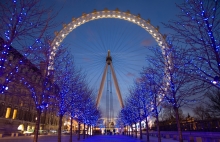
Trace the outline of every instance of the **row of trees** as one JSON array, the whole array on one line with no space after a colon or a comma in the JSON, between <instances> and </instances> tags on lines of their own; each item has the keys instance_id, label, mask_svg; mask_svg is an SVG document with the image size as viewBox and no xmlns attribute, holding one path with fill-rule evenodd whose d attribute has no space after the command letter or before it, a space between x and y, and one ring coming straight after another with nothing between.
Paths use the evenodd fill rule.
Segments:
<instances>
[{"instance_id":1,"label":"row of trees","mask_svg":"<svg viewBox=\"0 0 220 142\"><path fill-rule=\"evenodd\" d=\"M152 56L146 58L149 64L149 65L143 69L140 74L140 78L136 81L130 91L130 94L126 101L125 106L120 112L119 117L122 124L131 126L131 125L146 119L147 133L147 139L149 142L148 127L148 116L155 116L159 138L158 136L158 142L161 142L159 124L159 114L163 108L171 107L174 112L179 136L179 141L183 142L182 131L181 131L179 111L182 107L190 105L195 106L196 102L200 102L204 97L205 94L211 89L218 90L220 86L218 82L220 71L220 53L219 49L220 45L220 32L219 20L220 14L220 4L218 0L190 0L176 6L181 9L181 14L179 14L175 20L170 21L170 23L164 25L173 31L169 37L165 39L168 45L164 50L159 47L151 47L148 49L152 52ZM206 103L214 112L219 114L220 111L219 106L219 93L213 93L208 97L212 102Z\"/></svg>"},{"instance_id":2,"label":"row of trees","mask_svg":"<svg viewBox=\"0 0 220 142\"><path fill-rule=\"evenodd\" d=\"M86 76L78 69L74 66L73 58L66 49L62 46L58 49L54 60L53 69L47 68L52 64L50 63L51 41L49 36L50 30L56 26L53 20L57 14L50 10L52 9L44 7L40 0L27 1L23 0L15 0L11 1L0 1L0 16L1 20L0 27L0 35L3 40L2 48L0 64L0 76L5 78L1 83L0 90L3 94L8 88L9 83L13 81L13 79L17 77L16 74L21 70L27 59L37 67L43 69L41 73L41 78L38 83L24 80L24 85L29 88L34 102L37 115L34 138L34 142L38 142L38 133L41 115L46 110L51 109L56 112L59 118L58 141L61 141L61 133L62 119L65 115L74 119L81 123L87 124L88 126L95 125L100 117L100 111L96 108L95 103L94 92L88 85L86 81ZM23 57L6 68L6 64L10 50L11 45L16 48L22 53ZM70 138L72 142L72 136Z\"/></svg>"}]
</instances>

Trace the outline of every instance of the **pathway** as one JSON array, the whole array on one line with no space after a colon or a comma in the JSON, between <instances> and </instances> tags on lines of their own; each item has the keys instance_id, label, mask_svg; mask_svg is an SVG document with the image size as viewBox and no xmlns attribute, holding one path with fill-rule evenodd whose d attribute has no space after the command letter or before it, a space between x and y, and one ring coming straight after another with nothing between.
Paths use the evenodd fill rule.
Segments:
<instances>
[{"instance_id":1,"label":"pathway","mask_svg":"<svg viewBox=\"0 0 220 142\"><path fill-rule=\"evenodd\" d=\"M80 141L77 140L77 136L75 134L73 137L73 142L146 142L146 136L143 137L143 140L138 139L133 137L121 135L98 135L86 138L87 139L83 139L81 135L81 137ZM0 142L32 142L33 140L33 136L20 136L18 137L8 137L0 138ZM48 135L44 136L39 136L39 138L38 142L57 142L57 135ZM69 135L63 135L62 138L62 142L69 142ZM162 142L178 142L178 141L170 139L166 139L162 138ZM157 142L157 138L155 137L150 137L150 142Z\"/></svg>"}]
</instances>

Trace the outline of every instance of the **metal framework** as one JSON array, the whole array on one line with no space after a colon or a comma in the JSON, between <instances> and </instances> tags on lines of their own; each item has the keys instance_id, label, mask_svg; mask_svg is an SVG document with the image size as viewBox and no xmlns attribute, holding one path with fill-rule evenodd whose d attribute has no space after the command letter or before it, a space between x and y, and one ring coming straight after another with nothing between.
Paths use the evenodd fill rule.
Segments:
<instances>
[{"instance_id":1,"label":"metal framework","mask_svg":"<svg viewBox=\"0 0 220 142\"><path fill-rule=\"evenodd\" d=\"M116 76L114 69L112 65L112 57L110 55L110 50L108 50L108 54L106 58L106 63L104 71L101 82L100 87L97 98L96 103L96 107L98 107L102 94L104 86L104 83L106 78L108 67L109 65L110 67L111 73L114 83L116 91L116 93L118 97L118 99L122 108L124 107L120 90Z\"/></svg>"},{"instance_id":2,"label":"metal framework","mask_svg":"<svg viewBox=\"0 0 220 142\"><path fill-rule=\"evenodd\" d=\"M132 14L128 11L126 12L122 12L117 9L115 10L111 10L105 9L102 11L97 11L95 10L91 13L87 14L83 13L81 17L77 18L72 18L72 21L68 24L63 24L63 28L60 32L55 32L55 37L53 41L51 43L51 47L49 57L49 64L48 69L53 71L54 67L54 58L56 54L56 52L62 42L68 34L81 25L87 22L98 19L107 18L115 18L125 20L133 23L141 27L147 31L155 40L161 48L163 52L162 52L164 56L165 54L164 49L169 47L165 40L166 36L162 35L159 31L159 27L155 27L151 25L150 20L145 20L140 17L140 15L136 15L138 16ZM124 106L122 100L120 91L114 70L112 65L110 62L110 67L116 90L117 95L120 102L122 108ZM111 60L109 58L108 62L106 59L107 64L106 64L103 76L101 82L103 85L106 77L106 73L108 68L108 64ZM97 107L100 100L101 94L102 91L103 93L103 86L100 86L100 90L99 91L97 100L96 105ZM169 62L172 62L172 59L170 57ZM169 86L169 83L167 82L168 84L165 86ZM109 51L109 56L106 57L110 57L110 53ZM165 73L166 71L166 67L165 67Z\"/></svg>"}]
</instances>

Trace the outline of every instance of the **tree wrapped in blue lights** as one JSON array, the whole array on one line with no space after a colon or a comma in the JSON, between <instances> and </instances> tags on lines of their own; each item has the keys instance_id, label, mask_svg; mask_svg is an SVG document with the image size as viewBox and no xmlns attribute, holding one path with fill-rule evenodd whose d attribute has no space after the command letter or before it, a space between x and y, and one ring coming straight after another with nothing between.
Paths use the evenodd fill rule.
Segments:
<instances>
[{"instance_id":1,"label":"tree wrapped in blue lights","mask_svg":"<svg viewBox=\"0 0 220 142\"><path fill-rule=\"evenodd\" d=\"M62 141L61 140L61 134L62 120L64 115L68 115L66 114L69 113L70 106L74 103L73 100L74 94L72 94L73 89L75 89L77 88L72 86L76 85L79 81L77 77L78 74L76 68L75 70L74 62L72 57L67 50L63 49L62 49L60 53L60 50L57 52L58 58L55 58L55 65L54 67L55 69L53 73L54 84L56 84L59 89L59 92L56 97L57 101L55 102L55 106L57 107L59 119L58 128L58 142ZM62 54L60 57L59 54Z\"/></svg>"},{"instance_id":2,"label":"tree wrapped in blue lights","mask_svg":"<svg viewBox=\"0 0 220 142\"><path fill-rule=\"evenodd\" d=\"M183 141L182 137L182 133L180 124L179 113L179 108L186 105L193 104L194 102L199 100L201 95L200 94L205 88L203 88L203 83L195 78L191 77L189 74L190 70L189 67L191 62L187 59L189 59L190 51L188 48L184 48L175 46L170 42L168 40L169 46L170 47L160 50L162 49L155 48L151 48L153 55L147 59L151 65L152 71L151 71L157 79L153 81L157 85L159 94L164 100L166 104L172 106L175 112L175 114L177 125L179 136L179 141L181 142Z\"/></svg>"},{"instance_id":3,"label":"tree wrapped in blue lights","mask_svg":"<svg viewBox=\"0 0 220 142\"><path fill-rule=\"evenodd\" d=\"M10 73L6 72L5 62L7 62L7 55L9 54L10 46L16 47L20 51L26 48L30 48L38 43L41 38L46 34L46 30L50 29L55 26L51 20L55 17L55 13L50 16L45 16L50 12L50 8L46 8L41 4L39 0L28 1L16 0L12 0L8 1L0 1L0 19L1 17L0 26L0 36L4 41L2 46L3 48L0 53L0 76L6 76L4 81L1 82L0 91L3 93L7 87L7 86L11 79L11 75L16 74L17 70L21 70L21 64L24 62L23 59L20 59L16 66L11 68ZM26 57L26 54L29 54L29 52L22 52L23 56ZM9 66L6 67L9 68Z\"/></svg>"},{"instance_id":4,"label":"tree wrapped in blue lights","mask_svg":"<svg viewBox=\"0 0 220 142\"><path fill-rule=\"evenodd\" d=\"M75 103L74 108L76 109L75 116L76 114L76 118L79 124L83 124L84 126L83 134L83 138L85 138L85 125L89 126L91 130L91 127L96 125L98 121L98 120L101 116L100 111L96 108L95 103L94 95L93 90L90 89L87 84L83 83L81 87L79 89L80 93L79 94L78 100L80 100ZM80 138L80 134L79 132L78 139L79 140Z\"/></svg>"},{"instance_id":5,"label":"tree wrapped in blue lights","mask_svg":"<svg viewBox=\"0 0 220 142\"><path fill-rule=\"evenodd\" d=\"M151 93L153 90L149 88L151 87L149 83L150 83L148 79L147 79L145 74L146 72L146 70L145 69L145 73L141 73L141 77L138 82L135 82L135 90L137 91L135 91L137 95L135 96L139 96L140 100L139 100L141 104L140 108L141 108L142 111L141 116L142 114L142 119L145 119L146 128L147 140L148 142L149 140L149 132L148 119L152 114L153 116L152 109L152 105L154 104L152 98L152 93Z\"/></svg>"},{"instance_id":6,"label":"tree wrapped in blue lights","mask_svg":"<svg viewBox=\"0 0 220 142\"><path fill-rule=\"evenodd\" d=\"M126 129L128 134L129 135L133 136L134 129L133 131L133 125L135 125L135 135L137 138L137 127L136 123L139 122L140 118L139 112L140 112L139 108L137 108L137 105L133 106L135 101L133 101L134 97L134 96L130 91L130 95L126 98L125 103L125 105L120 112L118 118L119 116L119 118L126 128L127 125L128 126L129 126L127 129ZM128 131L130 126L131 131L133 132Z\"/></svg>"},{"instance_id":7,"label":"tree wrapped in blue lights","mask_svg":"<svg viewBox=\"0 0 220 142\"><path fill-rule=\"evenodd\" d=\"M220 21L219 23L220 17L220 0L188 0L176 6L182 11L177 16L176 20L171 20L169 24L164 25L174 31L173 36L176 37L176 41L184 44L187 48L191 50L191 55L189 59L190 60L190 64L189 68L191 69L190 75L204 82L209 85L213 85L218 88L220 88L220 84L217 84L220 78L220 49L219 51L220 45Z\"/></svg>"},{"instance_id":8,"label":"tree wrapped in blue lights","mask_svg":"<svg viewBox=\"0 0 220 142\"><path fill-rule=\"evenodd\" d=\"M147 97L149 104L145 106L149 108L147 109L148 113L150 113L151 116L155 117L156 121L158 136L158 142L161 142L160 128L159 125L159 113L161 112L163 100L163 96L161 92L163 84L163 80L161 78L157 73L158 70L154 69L150 67L148 68L144 68L142 72L141 73L141 82L145 89L145 93L146 97L145 100Z\"/></svg>"},{"instance_id":9,"label":"tree wrapped in blue lights","mask_svg":"<svg viewBox=\"0 0 220 142\"><path fill-rule=\"evenodd\" d=\"M37 142L38 140L38 131L40 122L40 118L41 114L47 110L48 110L48 107L52 107L52 106L57 100L57 96L55 95L59 94L59 90L60 91L58 87L60 87L55 84L57 78L54 78L55 74L54 70L51 70L48 68L50 64L49 60L50 46L50 38L47 36L40 40L36 45L29 49L31 54L26 55L28 59L30 59L34 65L41 69L41 78L39 81L39 86L37 91L37 95L32 97L34 100L37 113L37 119L34 133L34 141ZM65 55L64 53L65 49L61 46L57 52L55 59L57 61L60 59L65 59Z\"/></svg>"}]
</instances>

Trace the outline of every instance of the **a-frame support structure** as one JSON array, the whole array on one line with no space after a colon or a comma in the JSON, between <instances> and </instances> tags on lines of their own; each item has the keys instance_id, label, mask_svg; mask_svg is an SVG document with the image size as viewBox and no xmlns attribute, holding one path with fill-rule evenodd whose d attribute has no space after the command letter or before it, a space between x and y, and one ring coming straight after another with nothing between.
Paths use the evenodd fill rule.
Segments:
<instances>
[{"instance_id":1,"label":"a-frame support structure","mask_svg":"<svg viewBox=\"0 0 220 142\"><path fill-rule=\"evenodd\" d=\"M106 78L107 71L109 66L110 66L111 73L114 83L116 91L116 93L118 97L118 99L122 108L124 107L120 90L116 76L114 69L112 65L112 57L110 55L110 50L108 50L108 54L106 58L106 63L104 71L101 82L100 87L98 94L98 96L96 102L96 107L98 107L102 94Z\"/></svg>"}]
</instances>

